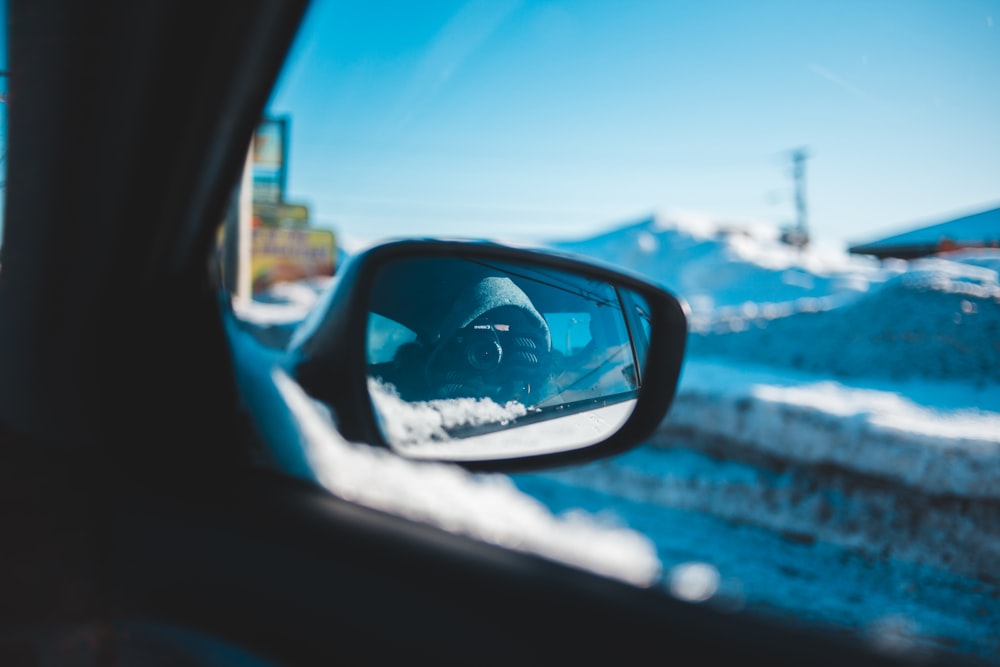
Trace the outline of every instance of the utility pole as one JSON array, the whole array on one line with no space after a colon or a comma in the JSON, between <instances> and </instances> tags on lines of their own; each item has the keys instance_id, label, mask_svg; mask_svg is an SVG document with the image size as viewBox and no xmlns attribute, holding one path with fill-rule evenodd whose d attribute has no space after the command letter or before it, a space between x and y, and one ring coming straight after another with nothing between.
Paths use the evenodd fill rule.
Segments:
<instances>
[{"instance_id":1,"label":"utility pole","mask_svg":"<svg viewBox=\"0 0 1000 667\"><path fill-rule=\"evenodd\" d=\"M799 148L793 152L792 156L796 191L797 228L801 237L808 243L807 214L807 210L805 192L805 162L808 157L807 151L803 148Z\"/></svg>"},{"instance_id":2,"label":"utility pole","mask_svg":"<svg viewBox=\"0 0 1000 667\"><path fill-rule=\"evenodd\" d=\"M782 235L782 241L802 249L809 244L809 236L807 224L807 206L805 188L805 163L809 156L805 148L801 147L790 152L793 165L793 176L795 188L796 222L794 227L785 229Z\"/></svg>"}]
</instances>

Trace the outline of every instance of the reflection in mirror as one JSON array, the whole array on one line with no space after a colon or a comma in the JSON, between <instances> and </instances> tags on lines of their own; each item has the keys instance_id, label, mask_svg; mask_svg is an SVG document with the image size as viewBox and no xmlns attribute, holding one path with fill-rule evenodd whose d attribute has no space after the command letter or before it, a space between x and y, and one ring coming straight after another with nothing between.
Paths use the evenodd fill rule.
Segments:
<instances>
[{"instance_id":1,"label":"reflection in mirror","mask_svg":"<svg viewBox=\"0 0 1000 667\"><path fill-rule=\"evenodd\" d=\"M532 265L446 257L402 259L384 266L376 276L369 305L366 345L369 390L383 436L393 448L408 457L471 460L518 457L569 450L601 442L616 432L631 414L638 391L648 335L645 301L636 293L588 277Z\"/></svg>"}]
</instances>

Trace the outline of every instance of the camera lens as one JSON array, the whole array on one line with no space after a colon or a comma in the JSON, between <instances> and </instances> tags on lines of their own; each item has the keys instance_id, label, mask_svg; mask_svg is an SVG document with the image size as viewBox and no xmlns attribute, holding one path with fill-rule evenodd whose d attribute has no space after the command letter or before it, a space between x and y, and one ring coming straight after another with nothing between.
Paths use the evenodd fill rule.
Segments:
<instances>
[{"instance_id":1,"label":"camera lens","mask_svg":"<svg viewBox=\"0 0 1000 667\"><path fill-rule=\"evenodd\" d=\"M489 371L496 370L499 366L503 356L503 349L494 336L484 337L477 336L466 342L466 358L469 365L477 371Z\"/></svg>"}]
</instances>

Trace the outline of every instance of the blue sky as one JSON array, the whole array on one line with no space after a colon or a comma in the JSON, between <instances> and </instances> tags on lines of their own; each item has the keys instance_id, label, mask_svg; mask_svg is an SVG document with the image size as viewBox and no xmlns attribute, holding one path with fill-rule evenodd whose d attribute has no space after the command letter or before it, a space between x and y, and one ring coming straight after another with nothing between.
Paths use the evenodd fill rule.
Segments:
<instances>
[{"instance_id":1,"label":"blue sky","mask_svg":"<svg viewBox=\"0 0 1000 667\"><path fill-rule=\"evenodd\" d=\"M312 8L269 109L291 117L289 199L310 203L316 225L332 227L347 236L445 235L540 238L583 236L657 212L692 211L726 219L787 223L795 219L789 150L808 147L807 188L811 231L816 239L839 244L869 239L1000 203L1000 0L893 0L798 2L789 0L565 1L474 0L470 2L317 2Z\"/></svg>"}]
</instances>

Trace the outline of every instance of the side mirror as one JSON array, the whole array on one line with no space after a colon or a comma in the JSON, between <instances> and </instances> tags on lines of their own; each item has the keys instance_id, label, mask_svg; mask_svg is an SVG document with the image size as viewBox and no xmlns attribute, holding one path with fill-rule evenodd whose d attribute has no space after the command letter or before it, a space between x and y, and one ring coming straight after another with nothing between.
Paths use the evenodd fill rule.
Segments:
<instances>
[{"instance_id":1,"label":"side mirror","mask_svg":"<svg viewBox=\"0 0 1000 667\"><path fill-rule=\"evenodd\" d=\"M681 366L686 335L685 309L671 294L633 275L567 256L484 243L449 241L402 241L376 247L352 259L325 300L295 334L291 342L292 373L307 392L330 407L345 438L386 446L407 458L452 461L477 469L510 470L566 464L609 455L640 443L663 419L673 398Z\"/></svg>"}]
</instances>

